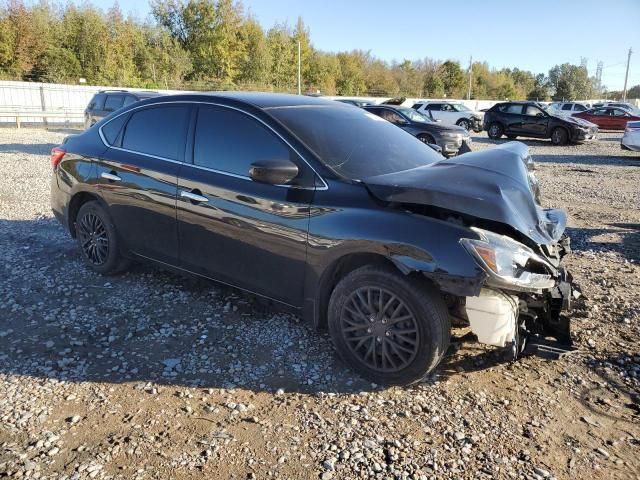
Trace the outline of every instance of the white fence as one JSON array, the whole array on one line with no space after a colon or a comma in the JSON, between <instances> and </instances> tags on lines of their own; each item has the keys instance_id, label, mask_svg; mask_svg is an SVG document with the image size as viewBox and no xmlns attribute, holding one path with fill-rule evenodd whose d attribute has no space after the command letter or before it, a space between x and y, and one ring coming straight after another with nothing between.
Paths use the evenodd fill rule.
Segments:
<instances>
[{"instance_id":1,"label":"white fence","mask_svg":"<svg viewBox=\"0 0 640 480\"><path fill-rule=\"evenodd\" d=\"M81 124L83 120L83 111L96 91L115 88L106 86L88 86L12 81L0 81L0 125L15 125L20 123L43 124ZM468 107L476 111L490 107L500 101L496 100L455 100L463 103ZM365 100L376 104L385 101L389 97L340 97L330 96L326 98L348 98ZM408 98L404 104L410 106L419 101L428 100L417 98ZM162 93L185 93L184 91L166 90L157 90ZM639 100L634 100L635 105L639 105ZM591 100L590 104L598 100Z\"/></svg>"},{"instance_id":2,"label":"white fence","mask_svg":"<svg viewBox=\"0 0 640 480\"><path fill-rule=\"evenodd\" d=\"M104 86L88 86L12 81L0 81L0 125L14 125L18 122L15 116L19 116L19 123L54 124L83 124L83 112L93 95L100 90L115 88ZM163 93L178 93L170 90L158 90ZM141 90L133 88L127 90ZM32 111L34 116L29 116Z\"/></svg>"}]
</instances>

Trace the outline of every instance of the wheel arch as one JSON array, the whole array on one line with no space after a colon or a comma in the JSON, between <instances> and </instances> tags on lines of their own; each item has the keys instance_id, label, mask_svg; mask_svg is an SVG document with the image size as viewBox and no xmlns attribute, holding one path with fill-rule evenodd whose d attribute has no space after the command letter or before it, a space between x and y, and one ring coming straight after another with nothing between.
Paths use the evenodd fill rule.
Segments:
<instances>
[{"instance_id":1,"label":"wheel arch","mask_svg":"<svg viewBox=\"0 0 640 480\"><path fill-rule=\"evenodd\" d=\"M76 238L76 233L75 224L77 215L81 207L88 202L93 201L98 201L102 206L106 208L106 204L102 198L98 194L85 191L79 191L72 196L69 202L68 211L68 228L72 238Z\"/></svg>"},{"instance_id":2,"label":"wheel arch","mask_svg":"<svg viewBox=\"0 0 640 480\"><path fill-rule=\"evenodd\" d=\"M415 278L415 280L429 284L443 292L442 284L434 279L430 278L429 273L433 271L433 265L427 262L409 257L395 256L387 256L383 254L374 252L354 252L344 254L329 264L322 273L312 299L313 308L304 311L306 315L311 315L311 320L314 326L319 329L325 329L327 325L327 314L329 299L334 289L341 279L353 271L361 267L371 265L375 266L386 267L402 275Z\"/></svg>"},{"instance_id":3,"label":"wheel arch","mask_svg":"<svg viewBox=\"0 0 640 480\"><path fill-rule=\"evenodd\" d=\"M560 129L564 131L567 137L566 141L568 144L571 140L571 133L569 129L566 125L560 124L555 124L551 129L550 133L549 138L552 138L554 130Z\"/></svg>"}]
</instances>

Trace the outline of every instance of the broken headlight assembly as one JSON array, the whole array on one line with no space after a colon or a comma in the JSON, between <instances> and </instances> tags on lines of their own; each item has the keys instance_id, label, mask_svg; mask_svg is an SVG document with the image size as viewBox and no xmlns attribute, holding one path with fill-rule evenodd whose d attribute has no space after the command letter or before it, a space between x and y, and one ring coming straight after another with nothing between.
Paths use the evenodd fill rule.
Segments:
<instances>
[{"instance_id":1,"label":"broken headlight assembly","mask_svg":"<svg viewBox=\"0 0 640 480\"><path fill-rule=\"evenodd\" d=\"M555 283L553 276L555 269L542 257L526 246L506 236L497 234L478 228L472 227L473 231L479 235L481 239L472 239L464 238L459 241L463 246L489 276L488 285L512 290L536 292L553 287Z\"/></svg>"}]
</instances>

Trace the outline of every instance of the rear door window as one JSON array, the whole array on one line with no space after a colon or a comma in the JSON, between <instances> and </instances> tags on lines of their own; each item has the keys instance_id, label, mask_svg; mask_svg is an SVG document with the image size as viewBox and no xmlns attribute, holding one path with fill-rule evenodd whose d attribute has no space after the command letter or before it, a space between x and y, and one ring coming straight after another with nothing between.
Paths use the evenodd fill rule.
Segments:
<instances>
[{"instance_id":1,"label":"rear door window","mask_svg":"<svg viewBox=\"0 0 640 480\"><path fill-rule=\"evenodd\" d=\"M123 148L136 152L172 160L182 160L184 156L184 149L190 108L187 104L181 105L162 105L135 111L131 116L125 128L122 143Z\"/></svg>"},{"instance_id":2,"label":"rear door window","mask_svg":"<svg viewBox=\"0 0 640 480\"><path fill-rule=\"evenodd\" d=\"M229 108L210 106L200 106L198 113L195 132L194 147L194 164L230 174L248 177L252 162L290 159L290 149L276 134L257 120L246 114Z\"/></svg>"},{"instance_id":3,"label":"rear door window","mask_svg":"<svg viewBox=\"0 0 640 480\"><path fill-rule=\"evenodd\" d=\"M562 110L567 111L568 111L572 110L572 106L574 106L571 104L565 104L562 106Z\"/></svg>"},{"instance_id":4,"label":"rear door window","mask_svg":"<svg viewBox=\"0 0 640 480\"><path fill-rule=\"evenodd\" d=\"M428 104L426 107L427 110L435 111L439 111L442 109L442 105L440 104Z\"/></svg>"},{"instance_id":5,"label":"rear door window","mask_svg":"<svg viewBox=\"0 0 640 480\"><path fill-rule=\"evenodd\" d=\"M500 109L503 113L514 114L522 114L523 106L520 104L505 104L507 105L503 105Z\"/></svg>"},{"instance_id":6,"label":"rear door window","mask_svg":"<svg viewBox=\"0 0 640 480\"><path fill-rule=\"evenodd\" d=\"M111 112L117 110L123 106L124 96L120 94L109 94L106 99L104 107L104 111Z\"/></svg>"}]
</instances>

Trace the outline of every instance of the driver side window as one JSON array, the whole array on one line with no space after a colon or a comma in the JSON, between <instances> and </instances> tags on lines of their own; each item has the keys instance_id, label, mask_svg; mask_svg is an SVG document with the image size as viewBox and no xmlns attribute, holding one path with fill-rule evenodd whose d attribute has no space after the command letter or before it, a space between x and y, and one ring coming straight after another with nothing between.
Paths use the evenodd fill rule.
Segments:
<instances>
[{"instance_id":1,"label":"driver side window","mask_svg":"<svg viewBox=\"0 0 640 480\"><path fill-rule=\"evenodd\" d=\"M530 116L544 116L543 112L538 108L530 105L526 107L525 115Z\"/></svg>"}]
</instances>

